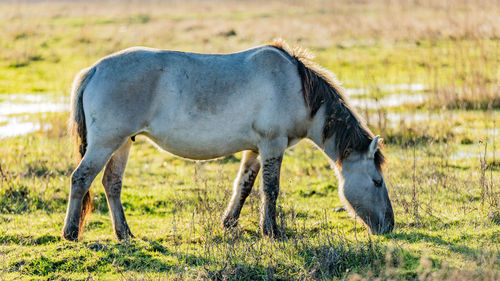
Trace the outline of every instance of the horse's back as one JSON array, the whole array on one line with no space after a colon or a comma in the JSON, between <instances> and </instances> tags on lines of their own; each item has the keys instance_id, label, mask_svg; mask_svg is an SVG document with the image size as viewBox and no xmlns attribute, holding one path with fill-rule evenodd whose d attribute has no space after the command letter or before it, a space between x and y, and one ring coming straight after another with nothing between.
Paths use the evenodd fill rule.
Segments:
<instances>
[{"instance_id":1,"label":"horse's back","mask_svg":"<svg viewBox=\"0 0 500 281\"><path fill-rule=\"evenodd\" d=\"M262 134L283 134L302 115L306 115L301 94L301 85L293 59L286 54L272 47L260 47L237 53L220 55L187 53L143 48L128 49L103 59L95 65L96 71L84 94L84 104L86 115L94 116L90 120L100 119L101 122L87 122L88 127L94 126L96 131L110 130L115 131L118 137L142 133L149 136L165 149L175 154L190 158L210 158L246 149L256 149L256 144ZM188 155L184 151L195 151Z\"/></svg>"}]
</instances>

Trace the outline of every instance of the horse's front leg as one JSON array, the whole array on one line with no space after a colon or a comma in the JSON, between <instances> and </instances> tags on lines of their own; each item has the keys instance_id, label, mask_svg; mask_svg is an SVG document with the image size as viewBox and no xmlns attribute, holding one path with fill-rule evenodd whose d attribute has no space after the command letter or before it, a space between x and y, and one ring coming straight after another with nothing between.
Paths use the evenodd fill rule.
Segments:
<instances>
[{"instance_id":1,"label":"horse's front leg","mask_svg":"<svg viewBox=\"0 0 500 281\"><path fill-rule=\"evenodd\" d=\"M260 168L260 161L258 158L258 154L252 151L244 151L240 167L237 178L234 181L232 197L223 216L223 226L227 228L236 226L237 225L241 210L244 203L251 191Z\"/></svg>"},{"instance_id":2,"label":"horse's front leg","mask_svg":"<svg viewBox=\"0 0 500 281\"><path fill-rule=\"evenodd\" d=\"M259 150L261 158L262 172L262 200L260 225L262 234L267 236L278 237L281 235L276 222L276 204L279 191L279 186L280 170L284 152L286 148L286 139L284 143L278 139L275 140L265 145L261 148Z\"/></svg>"}]
</instances>

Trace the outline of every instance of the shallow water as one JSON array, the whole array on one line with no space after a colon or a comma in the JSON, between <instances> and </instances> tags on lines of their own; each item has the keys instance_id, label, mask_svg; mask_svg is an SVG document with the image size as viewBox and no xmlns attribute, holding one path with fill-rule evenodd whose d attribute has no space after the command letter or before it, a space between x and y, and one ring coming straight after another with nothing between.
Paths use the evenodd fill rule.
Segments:
<instances>
[{"instance_id":1,"label":"shallow water","mask_svg":"<svg viewBox=\"0 0 500 281\"><path fill-rule=\"evenodd\" d=\"M29 133L35 132L41 129L41 124L32 122L21 121L17 118L9 118L6 124L4 124L0 125L0 138L11 137L21 135L25 135Z\"/></svg>"},{"instance_id":2,"label":"shallow water","mask_svg":"<svg viewBox=\"0 0 500 281\"><path fill-rule=\"evenodd\" d=\"M383 115L384 120L388 123L393 125L397 125L403 122L413 122L433 120L442 120L445 118L440 114L436 114L417 112L419 113L413 112L385 112ZM369 115L369 120L364 120L370 123L376 123L380 122L380 115L374 113Z\"/></svg>"},{"instance_id":3,"label":"shallow water","mask_svg":"<svg viewBox=\"0 0 500 281\"><path fill-rule=\"evenodd\" d=\"M58 97L58 99L47 94L41 94L37 95L33 94L14 94L12 95L4 95L0 96L4 100L0 102L0 138L10 137L22 135L38 131L43 127L47 128L51 124L43 124L39 122L34 122L28 121L22 116L28 114L52 112L63 112L69 110L69 103L66 99Z\"/></svg>"},{"instance_id":4,"label":"shallow water","mask_svg":"<svg viewBox=\"0 0 500 281\"><path fill-rule=\"evenodd\" d=\"M354 98L357 96L370 94L375 88L378 92L387 93L399 92L410 93L425 91L428 88L423 84L415 83L413 84L385 84L379 85L375 87L365 88L348 88L344 89L345 94Z\"/></svg>"},{"instance_id":5,"label":"shallow water","mask_svg":"<svg viewBox=\"0 0 500 281\"><path fill-rule=\"evenodd\" d=\"M359 108L364 109L377 109L389 107L397 107L402 105L413 104L422 104L428 100L428 94L416 94L400 93L385 96L381 99L367 98L350 98L349 100L352 105Z\"/></svg>"},{"instance_id":6,"label":"shallow water","mask_svg":"<svg viewBox=\"0 0 500 281\"><path fill-rule=\"evenodd\" d=\"M423 93L426 89L425 85L421 84L383 84L375 87L377 92L383 93L387 94L380 98L371 98L364 96L371 92L372 90L368 88L367 89L361 88L349 88L345 89L345 92L348 97L350 104L357 108L375 110L383 108L397 107L402 105L413 104L417 105L427 102L429 97L429 93Z\"/></svg>"}]
</instances>

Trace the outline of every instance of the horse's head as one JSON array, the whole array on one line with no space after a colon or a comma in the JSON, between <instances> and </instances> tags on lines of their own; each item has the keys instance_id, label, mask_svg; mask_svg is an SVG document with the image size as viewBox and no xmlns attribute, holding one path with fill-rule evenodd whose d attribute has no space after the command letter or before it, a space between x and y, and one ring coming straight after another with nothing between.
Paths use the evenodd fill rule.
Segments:
<instances>
[{"instance_id":1,"label":"horse's head","mask_svg":"<svg viewBox=\"0 0 500 281\"><path fill-rule=\"evenodd\" d=\"M339 170L340 185L339 186L339 193L350 213L360 220L370 229L373 234L381 234L391 232L394 226L394 216L393 211L384 179L380 169L377 165L375 159L378 148L378 142L379 138L378 136L373 139L366 152L352 151L349 155L345 157Z\"/></svg>"}]
</instances>

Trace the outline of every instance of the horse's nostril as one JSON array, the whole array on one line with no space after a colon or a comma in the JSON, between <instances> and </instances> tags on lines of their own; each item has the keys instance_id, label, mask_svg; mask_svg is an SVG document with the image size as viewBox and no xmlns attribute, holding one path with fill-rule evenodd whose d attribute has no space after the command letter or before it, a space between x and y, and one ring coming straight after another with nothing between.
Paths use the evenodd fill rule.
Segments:
<instances>
[{"instance_id":1,"label":"horse's nostril","mask_svg":"<svg viewBox=\"0 0 500 281\"><path fill-rule=\"evenodd\" d=\"M378 219L374 217L371 218L371 220L367 220L367 223L370 227L371 233L375 235L387 234L388 233L392 232L392 231L394 227L394 219L391 211L390 213L386 213L386 217L379 217Z\"/></svg>"}]
</instances>

